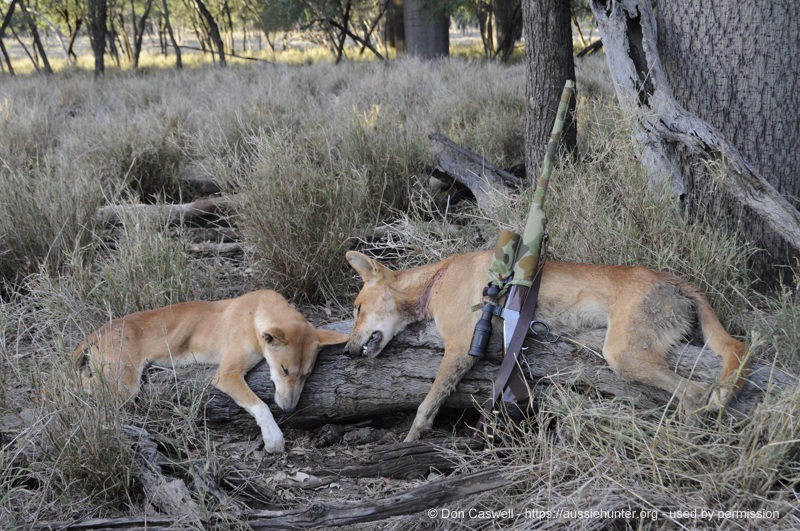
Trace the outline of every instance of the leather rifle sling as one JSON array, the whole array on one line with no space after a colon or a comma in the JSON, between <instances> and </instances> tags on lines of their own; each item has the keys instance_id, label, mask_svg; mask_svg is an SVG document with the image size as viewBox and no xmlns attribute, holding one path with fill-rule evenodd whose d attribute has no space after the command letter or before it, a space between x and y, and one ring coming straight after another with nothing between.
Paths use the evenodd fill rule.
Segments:
<instances>
[{"instance_id":1,"label":"leather rifle sling","mask_svg":"<svg viewBox=\"0 0 800 531\"><path fill-rule=\"evenodd\" d=\"M518 401L524 401L529 397L528 388L525 378L518 365L518 356L528 332L528 328L533 319L537 304L542 272L541 266L536 274L520 311L519 323L511 338L493 388L492 406L494 406L501 397L507 385L508 385Z\"/></svg>"}]
</instances>

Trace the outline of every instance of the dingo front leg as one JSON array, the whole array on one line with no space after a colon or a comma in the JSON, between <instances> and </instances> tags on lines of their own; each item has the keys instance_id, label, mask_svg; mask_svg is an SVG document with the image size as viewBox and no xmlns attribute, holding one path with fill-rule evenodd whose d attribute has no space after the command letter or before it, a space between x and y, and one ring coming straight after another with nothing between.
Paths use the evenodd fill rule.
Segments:
<instances>
[{"instance_id":1,"label":"dingo front leg","mask_svg":"<svg viewBox=\"0 0 800 531\"><path fill-rule=\"evenodd\" d=\"M223 372L221 367L215 378L214 386L227 394L241 407L253 416L261 430L266 452L279 453L284 451L285 442L283 434L275 421L269 408L249 387L245 381L243 372Z\"/></svg>"},{"instance_id":2,"label":"dingo front leg","mask_svg":"<svg viewBox=\"0 0 800 531\"><path fill-rule=\"evenodd\" d=\"M430 391L419 407L413 423L405 439L406 442L417 440L432 427L433 421L442 404L453 391L466 373L471 369L477 359L466 354L467 348L452 349L448 351L446 347L444 356Z\"/></svg>"}]
</instances>

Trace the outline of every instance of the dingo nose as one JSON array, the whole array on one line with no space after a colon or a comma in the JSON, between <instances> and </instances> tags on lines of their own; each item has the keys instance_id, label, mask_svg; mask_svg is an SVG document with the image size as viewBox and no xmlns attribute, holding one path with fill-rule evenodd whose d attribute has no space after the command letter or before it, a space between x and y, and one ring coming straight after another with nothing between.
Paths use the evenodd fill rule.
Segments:
<instances>
[{"instance_id":1,"label":"dingo nose","mask_svg":"<svg viewBox=\"0 0 800 531\"><path fill-rule=\"evenodd\" d=\"M292 413L295 409L295 406L293 405L285 405L287 406L283 406L282 409L284 413L288 414Z\"/></svg>"}]
</instances>

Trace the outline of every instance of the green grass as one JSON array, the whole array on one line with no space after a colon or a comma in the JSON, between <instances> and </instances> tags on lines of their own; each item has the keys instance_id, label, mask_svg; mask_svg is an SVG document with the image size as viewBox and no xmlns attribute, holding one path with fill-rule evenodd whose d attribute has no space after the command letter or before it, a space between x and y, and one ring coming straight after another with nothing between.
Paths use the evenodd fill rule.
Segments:
<instances>
[{"instance_id":1,"label":"green grass","mask_svg":"<svg viewBox=\"0 0 800 531\"><path fill-rule=\"evenodd\" d=\"M304 309L324 306L336 316L349 312L357 282L342 256L356 244L401 266L428 262L458 252L493 246L499 227L521 230L531 194L505 194L490 211L457 204L444 219L427 184L428 132L439 131L504 167L523 160L524 67L454 59L426 63L411 61L299 65L242 64L223 70L203 66L179 72L153 67L145 73L112 72L101 81L75 69L50 79L22 77L0 79L0 276L4 281L0 306L0 419L27 415L23 431L3 431L0 441L0 527L13 527L46 520L143 514L147 507L143 487L132 478L133 457L123 442L124 424L145 425L169 450L173 474L186 478L192 460L204 460L218 476L234 467L236 458L219 449L202 421L202 401L195 396L179 407L142 400L124 405L102 396L89 398L72 390L69 354L85 335L112 317L183 300L227 296L247 285L276 288ZM565 522L525 520L524 509L611 510L629 507L658 510L657 522L642 521L642 528L749 527L754 522L691 522L667 516L676 508L777 510L783 520L766 522L777 528L792 528L790 508L799 479L797 388L770 395L747 422L710 419L693 428L684 425L662 409L639 411L622 402L553 385L529 422L508 428L508 445L468 459L465 470L500 463L515 480L512 488L462 502L463 509L516 507L518 517L506 522L465 522L478 527L564 526ZM745 263L754 250L703 223L688 224L677 214L667 190L649 186L600 57L578 62L579 159L557 165L547 200L552 258L596 263L641 264L687 277L706 293L727 327L739 337L757 337L756 357L795 372L800 371L800 316L796 278L789 279L783 292L768 297L755 293ZM186 199L190 192L180 179L190 172L215 179L236 205L229 221L239 227L249 251L239 262L189 256L186 251L188 227L167 227L165 222L129 213L115 230L99 226L93 215L99 206ZM396 525L448 527L423 515ZM379 227L387 228L385 239L368 243L357 239ZM263 503L282 507L292 504L271 490ZM580 528L598 528L597 519L568 522ZM251 471L254 482L276 472L268 469ZM205 497L196 501L205 509L217 510Z\"/></svg>"}]
</instances>

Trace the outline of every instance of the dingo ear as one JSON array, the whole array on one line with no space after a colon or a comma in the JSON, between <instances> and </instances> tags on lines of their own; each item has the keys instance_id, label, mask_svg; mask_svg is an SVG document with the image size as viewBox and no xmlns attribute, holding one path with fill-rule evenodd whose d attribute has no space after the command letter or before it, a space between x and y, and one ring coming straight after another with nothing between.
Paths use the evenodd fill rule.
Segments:
<instances>
[{"instance_id":1,"label":"dingo ear","mask_svg":"<svg viewBox=\"0 0 800 531\"><path fill-rule=\"evenodd\" d=\"M265 340L269 345L274 346L280 346L288 344L288 341L286 340L284 332L279 328L274 327L269 329L262 334Z\"/></svg>"},{"instance_id":2,"label":"dingo ear","mask_svg":"<svg viewBox=\"0 0 800 531\"><path fill-rule=\"evenodd\" d=\"M349 335L329 330L317 329L316 331L320 348L326 346L339 344L347 342L349 339Z\"/></svg>"},{"instance_id":3,"label":"dingo ear","mask_svg":"<svg viewBox=\"0 0 800 531\"><path fill-rule=\"evenodd\" d=\"M374 281L384 278L388 280L393 272L376 261L357 251L347 251L346 258L350 265L358 272L365 284Z\"/></svg>"}]
</instances>

